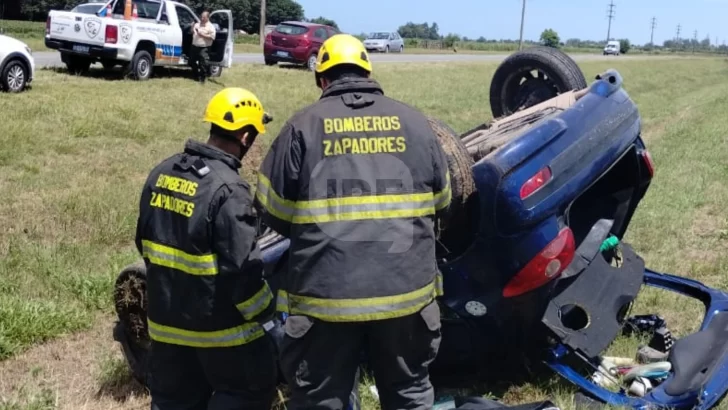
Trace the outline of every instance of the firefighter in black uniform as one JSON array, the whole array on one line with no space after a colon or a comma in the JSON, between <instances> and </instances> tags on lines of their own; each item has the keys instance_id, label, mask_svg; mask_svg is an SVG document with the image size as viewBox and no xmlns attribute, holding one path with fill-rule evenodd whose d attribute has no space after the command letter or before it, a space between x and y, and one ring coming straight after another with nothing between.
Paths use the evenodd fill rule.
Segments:
<instances>
[{"instance_id":1,"label":"firefighter in black uniform","mask_svg":"<svg viewBox=\"0 0 728 410\"><path fill-rule=\"evenodd\" d=\"M448 209L451 198L447 160L426 117L415 109L385 96L379 84L370 78L371 66L364 44L350 35L338 34L327 40L319 51L315 74L317 84L323 91L319 101L295 114L282 128L260 168L255 204L266 225L291 239L289 267L278 295L278 309L288 314L284 339L280 347L281 368L292 390L290 409L343 409L352 388L362 349L366 348L384 410L432 408L434 395L427 368L436 355L440 341L440 313L435 297L441 294L441 280L435 258L435 217Z\"/></svg>"},{"instance_id":2,"label":"firefighter in black uniform","mask_svg":"<svg viewBox=\"0 0 728 410\"><path fill-rule=\"evenodd\" d=\"M257 98L249 91L238 88L227 88L215 95L208 104L203 120L211 123L210 137L206 144L189 140L183 151L166 159L152 170L142 191L135 244L145 260L147 271L148 327L152 344L150 353L148 382L151 393L153 410L210 409L252 409L269 410L275 396L277 377L274 348L266 333L275 310L272 291L262 277L262 261L256 241L257 223L249 187L240 177L241 159L270 119Z\"/></svg>"}]
</instances>

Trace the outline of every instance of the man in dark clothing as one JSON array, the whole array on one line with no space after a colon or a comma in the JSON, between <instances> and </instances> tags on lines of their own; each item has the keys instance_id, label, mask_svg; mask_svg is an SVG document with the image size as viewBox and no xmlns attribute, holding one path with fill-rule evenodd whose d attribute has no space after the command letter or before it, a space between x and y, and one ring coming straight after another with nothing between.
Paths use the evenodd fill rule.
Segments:
<instances>
[{"instance_id":1,"label":"man in dark clothing","mask_svg":"<svg viewBox=\"0 0 728 410\"><path fill-rule=\"evenodd\" d=\"M346 404L363 347L367 348L383 409L431 409L434 397L427 367L435 357L440 344L440 313L435 297L442 294L440 277L435 258L434 216L447 210L451 199L447 161L426 117L413 108L385 96L378 83L370 79L371 65L363 44L353 36L338 34L327 40L319 50L315 81L323 91L319 101L295 114L282 128L260 168L255 203L266 225L291 239L288 271L278 296L278 309L289 314L285 326L286 334L280 348L282 370L292 390L290 409L342 409Z\"/></svg>"},{"instance_id":2,"label":"man in dark clothing","mask_svg":"<svg viewBox=\"0 0 728 410\"><path fill-rule=\"evenodd\" d=\"M145 261L147 272L148 325L151 344L148 379L153 410L210 409L250 409L269 410L276 392L277 368L274 347L265 332L271 328L274 308L272 292L262 276L262 260L256 241L257 223L248 186L239 176L240 161L269 120L257 98L247 90L229 87L215 95L208 105L204 120L211 123L210 137L206 144L190 140L183 151L164 160L152 170L142 190L135 243Z\"/></svg>"}]
</instances>

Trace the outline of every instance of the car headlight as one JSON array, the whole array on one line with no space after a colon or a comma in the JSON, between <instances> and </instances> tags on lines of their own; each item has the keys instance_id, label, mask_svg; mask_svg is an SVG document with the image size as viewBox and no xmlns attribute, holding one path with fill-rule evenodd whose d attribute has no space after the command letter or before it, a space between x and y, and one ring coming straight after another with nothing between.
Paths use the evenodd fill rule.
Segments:
<instances>
[{"instance_id":1,"label":"car headlight","mask_svg":"<svg viewBox=\"0 0 728 410\"><path fill-rule=\"evenodd\" d=\"M32 55L32 51L31 48L30 48L27 46L25 46L25 50L29 53L28 54Z\"/></svg>"}]
</instances>

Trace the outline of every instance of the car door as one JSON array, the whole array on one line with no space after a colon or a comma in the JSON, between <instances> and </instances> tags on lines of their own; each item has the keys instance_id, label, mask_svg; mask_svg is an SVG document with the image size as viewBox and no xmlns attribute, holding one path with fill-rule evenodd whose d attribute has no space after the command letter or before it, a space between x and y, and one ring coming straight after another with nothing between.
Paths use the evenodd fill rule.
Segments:
<instances>
[{"instance_id":1,"label":"car door","mask_svg":"<svg viewBox=\"0 0 728 410\"><path fill-rule=\"evenodd\" d=\"M320 27L313 31L312 41L315 45L311 48L313 52L318 53L318 51L323 42L329 37L327 31L326 27Z\"/></svg>"},{"instance_id":2,"label":"car door","mask_svg":"<svg viewBox=\"0 0 728 410\"><path fill-rule=\"evenodd\" d=\"M396 32L393 33L393 34L395 41L395 50L399 52L399 51L403 50L404 41L403 40L400 35Z\"/></svg>"},{"instance_id":3,"label":"car door","mask_svg":"<svg viewBox=\"0 0 728 410\"><path fill-rule=\"evenodd\" d=\"M187 7L181 4L169 3L174 5L177 18L177 27L179 34L179 38L175 38L174 43L169 47L173 47L175 51L179 53L179 55L184 54L189 58L190 54L190 50L192 43L192 26L199 21L196 15ZM180 60L180 64L184 62Z\"/></svg>"},{"instance_id":4,"label":"car door","mask_svg":"<svg viewBox=\"0 0 728 410\"><path fill-rule=\"evenodd\" d=\"M213 47L218 48L224 47L224 53L213 62L221 62L223 67L229 68L232 66L232 62L234 51L234 40L233 17L231 10L215 10L210 15L210 21L219 25L219 29L216 34L216 38Z\"/></svg>"}]
</instances>

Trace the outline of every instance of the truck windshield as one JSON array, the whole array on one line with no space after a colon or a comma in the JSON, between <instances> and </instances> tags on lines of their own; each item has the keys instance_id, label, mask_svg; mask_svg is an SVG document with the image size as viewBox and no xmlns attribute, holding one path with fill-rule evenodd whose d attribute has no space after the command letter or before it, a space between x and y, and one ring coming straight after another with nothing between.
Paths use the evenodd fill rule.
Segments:
<instances>
[{"instance_id":1,"label":"truck windshield","mask_svg":"<svg viewBox=\"0 0 728 410\"><path fill-rule=\"evenodd\" d=\"M307 32L309 30L305 27L296 25L288 24L280 24L276 27L275 31L282 34L295 35L301 35Z\"/></svg>"},{"instance_id":2,"label":"truck windshield","mask_svg":"<svg viewBox=\"0 0 728 410\"><path fill-rule=\"evenodd\" d=\"M131 2L137 6L137 12L139 18L156 19L158 15L159 10L161 6L161 2L152 0L134 0ZM125 0L118 0L115 5L113 10L113 14L117 14L124 15Z\"/></svg>"}]
</instances>

